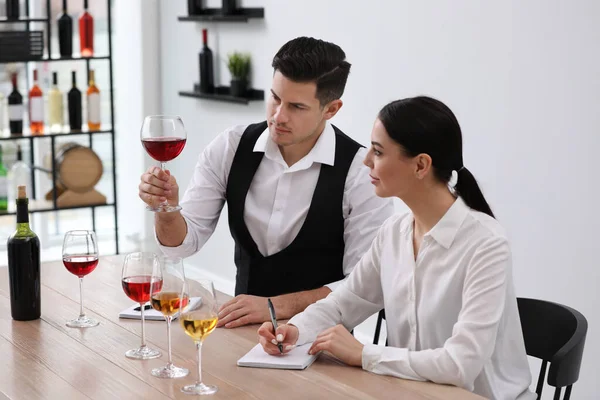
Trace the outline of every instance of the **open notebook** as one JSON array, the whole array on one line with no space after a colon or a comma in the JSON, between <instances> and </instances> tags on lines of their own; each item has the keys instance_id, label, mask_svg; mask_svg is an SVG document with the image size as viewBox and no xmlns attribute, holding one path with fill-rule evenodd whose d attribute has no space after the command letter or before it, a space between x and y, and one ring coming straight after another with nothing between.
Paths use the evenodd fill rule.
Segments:
<instances>
[{"instance_id":1,"label":"open notebook","mask_svg":"<svg viewBox=\"0 0 600 400\"><path fill-rule=\"evenodd\" d=\"M119 318L134 319L141 319L140 304L135 304L125 309L119 313ZM156 310L147 302L144 309L144 316L145 320L157 320L164 321L165 319L164 315L160 312ZM194 297L190 299L192 303L201 301L201 299L199 298ZM179 316L179 311L173 315L173 320Z\"/></svg>"},{"instance_id":2,"label":"open notebook","mask_svg":"<svg viewBox=\"0 0 600 400\"><path fill-rule=\"evenodd\" d=\"M309 355L308 352L312 343L311 343L296 347L288 353L282 355L274 356L265 353L260 344L258 344L251 349L248 353L238 360L237 365L243 367L269 368L278 369L286 369L301 370L306 368L312 364L317 357L317 355Z\"/></svg>"}]
</instances>

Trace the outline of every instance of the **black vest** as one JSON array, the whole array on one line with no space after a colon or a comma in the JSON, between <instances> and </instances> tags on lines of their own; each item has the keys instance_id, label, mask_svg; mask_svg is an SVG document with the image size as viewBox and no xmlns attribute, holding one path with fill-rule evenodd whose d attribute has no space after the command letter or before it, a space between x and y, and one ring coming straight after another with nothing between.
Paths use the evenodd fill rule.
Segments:
<instances>
[{"instance_id":1,"label":"black vest","mask_svg":"<svg viewBox=\"0 0 600 400\"><path fill-rule=\"evenodd\" d=\"M248 126L242 136L232 164L227 183L226 195L230 231L235 242L235 253L234 258L237 269L235 294L248 294L266 297L307 290L315 289L344 278L343 267L344 243L344 220L342 210L343 195L347 173L360 145L333 126L336 138L334 166L321 165L319 177L305 221L297 235L290 245L279 252L266 257L260 253L244 222L244 211L246 196L264 153L253 151L256 142L267 126L266 121ZM298 187L293 190L305 190Z\"/></svg>"}]
</instances>

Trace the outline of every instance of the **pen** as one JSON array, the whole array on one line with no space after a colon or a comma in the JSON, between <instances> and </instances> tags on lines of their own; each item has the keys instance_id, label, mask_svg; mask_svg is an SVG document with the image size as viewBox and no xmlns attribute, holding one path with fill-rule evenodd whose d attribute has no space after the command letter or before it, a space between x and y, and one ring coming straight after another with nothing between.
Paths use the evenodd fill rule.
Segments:
<instances>
[{"instance_id":1,"label":"pen","mask_svg":"<svg viewBox=\"0 0 600 400\"><path fill-rule=\"evenodd\" d=\"M277 325L275 311L272 303L269 297L268 302L268 306L272 324L273 324L274 333L275 333L277 329ZM282 344L278 342L277 346L278 346L279 349L281 354L283 354L283 348Z\"/></svg>"}]
</instances>

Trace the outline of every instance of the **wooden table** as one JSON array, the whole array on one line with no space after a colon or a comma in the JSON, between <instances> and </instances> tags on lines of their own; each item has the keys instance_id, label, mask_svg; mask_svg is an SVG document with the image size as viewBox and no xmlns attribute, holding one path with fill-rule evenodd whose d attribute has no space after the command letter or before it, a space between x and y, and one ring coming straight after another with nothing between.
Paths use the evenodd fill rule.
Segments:
<instances>
[{"instance_id":1,"label":"wooden table","mask_svg":"<svg viewBox=\"0 0 600 400\"><path fill-rule=\"evenodd\" d=\"M195 347L176 321L172 325L172 347L174 364L190 369L190 375L184 378L166 380L152 377L150 369L166 364L167 344L166 323L162 321L146 321L146 335L148 346L161 349L163 357L146 361L130 360L124 356L125 351L140 346L141 321L118 319L118 313L132 304L123 292L121 285L122 255L101 258L98 268L84 279L84 305L87 314L101 321L99 326L82 330L65 327L65 322L79 314L79 291L77 278L66 271L61 261L42 264L42 318L36 321L18 322L11 319L7 268L0 268L0 399L180 399L194 398L180 392L180 387L195 381L197 368ZM275 370L237 367L236 361L257 343L256 325L231 330L218 329L208 337L203 348L203 376L206 383L218 385L219 390L213 399L361 399L423 399L468 400L482 398L457 388L429 383L408 381L374 374L344 365L332 357L322 354L312 366L303 371Z\"/></svg>"}]
</instances>

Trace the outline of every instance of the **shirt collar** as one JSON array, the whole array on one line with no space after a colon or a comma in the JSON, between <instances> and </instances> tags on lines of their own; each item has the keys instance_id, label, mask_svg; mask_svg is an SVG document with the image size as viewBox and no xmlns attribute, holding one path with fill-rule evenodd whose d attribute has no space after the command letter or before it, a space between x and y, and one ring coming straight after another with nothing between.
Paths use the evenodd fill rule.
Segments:
<instances>
[{"instance_id":1,"label":"shirt collar","mask_svg":"<svg viewBox=\"0 0 600 400\"><path fill-rule=\"evenodd\" d=\"M453 242L465 218L471 209L466 205L461 197L457 197L455 201L443 216L431 230L424 235L424 237L431 237L442 246L447 249L449 249ZM401 228L401 233L410 236L410 240L412 241L413 228L414 221L414 217L411 213L410 218L405 219L405 223Z\"/></svg>"},{"instance_id":2,"label":"shirt collar","mask_svg":"<svg viewBox=\"0 0 600 400\"><path fill-rule=\"evenodd\" d=\"M324 130L311 150L307 155L291 167L291 169L297 170L309 168L314 162L334 166L335 156L336 138L334 130L330 123L326 122ZM266 157L272 160L283 160L278 147L271 139L268 126L259 137L256 142L253 151L256 152L264 152Z\"/></svg>"},{"instance_id":3,"label":"shirt collar","mask_svg":"<svg viewBox=\"0 0 600 400\"><path fill-rule=\"evenodd\" d=\"M441 245L447 249L451 246L462 224L470 209L465 203L463 199L459 196L445 214L431 230L425 235L429 235Z\"/></svg>"}]
</instances>

